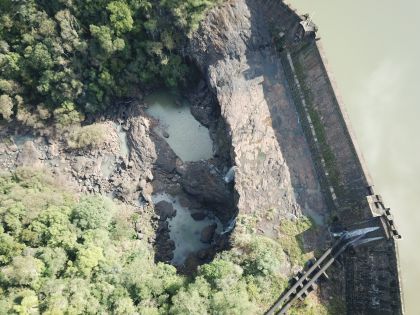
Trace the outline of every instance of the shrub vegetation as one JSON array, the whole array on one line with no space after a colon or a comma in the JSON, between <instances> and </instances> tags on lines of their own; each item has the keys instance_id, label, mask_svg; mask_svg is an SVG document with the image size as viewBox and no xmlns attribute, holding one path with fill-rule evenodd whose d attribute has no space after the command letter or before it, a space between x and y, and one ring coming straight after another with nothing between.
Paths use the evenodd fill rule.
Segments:
<instances>
[{"instance_id":1,"label":"shrub vegetation","mask_svg":"<svg viewBox=\"0 0 420 315\"><path fill-rule=\"evenodd\" d=\"M284 277L284 267L287 262L285 253L280 243L262 236L257 236L245 233L235 236L233 250L220 253L213 262L200 267L194 277L186 277L178 274L173 266L162 263L155 263L152 248L146 240L136 240L133 225L134 221L149 224L146 219L99 196L82 196L78 198L71 192L67 191L47 174L26 169L19 169L15 172L0 175L0 314L203 314L260 314L266 310L286 287L287 281ZM327 309L311 298L293 309L291 314L327 314Z\"/></svg>"},{"instance_id":2,"label":"shrub vegetation","mask_svg":"<svg viewBox=\"0 0 420 315\"><path fill-rule=\"evenodd\" d=\"M89 125L81 127L76 127L69 133L68 138L68 144L69 148L74 149L80 149L89 147L90 148L95 148L99 147L103 142L104 144L106 134L106 130L103 124L96 123L96 124Z\"/></svg>"}]
</instances>

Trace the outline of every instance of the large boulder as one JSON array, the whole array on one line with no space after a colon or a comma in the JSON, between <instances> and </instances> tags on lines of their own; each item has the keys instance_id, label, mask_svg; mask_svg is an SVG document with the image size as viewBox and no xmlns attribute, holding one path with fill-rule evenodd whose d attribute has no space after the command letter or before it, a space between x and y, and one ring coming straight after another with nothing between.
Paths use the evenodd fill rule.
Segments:
<instances>
[{"instance_id":1,"label":"large boulder","mask_svg":"<svg viewBox=\"0 0 420 315\"><path fill-rule=\"evenodd\" d=\"M36 167L40 166L41 162L40 159L40 155L38 151L35 146L33 141L26 141L23 146L22 151L18 154L17 158L16 163L19 166Z\"/></svg>"},{"instance_id":2,"label":"large boulder","mask_svg":"<svg viewBox=\"0 0 420 315\"><path fill-rule=\"evenodd\" d=\"M201 242L206 243L211 243L213 239L215 232L217 228L217 224L216 223L212 223L214 224L209 225L202 229L200 238Z\"/></svg>"},{"instance_id":3,"label":"large boulder","mask_svg":"<svg viewBox=\"0 0 420 315\"><path fill-rule=\"evenodd\" d=\"M191 217L196 221L201 221L205 219L206 215L206 213L204 212L193 212L195 213L191 213Z\"/></svg>"},{"instance_id":4,"label":"large boulder","mask_svg":"<svg viewBox=\"0 0 420 315\"><path fill-rule=\"evenodd\" d=\"M161 201L155 204L155 210L157 214L159 214L161 220L166 220L166 219L174 217L176 214L176 210L170 202L165 201Z\"/></svg>"},{"instance_id":5,"label":"large boulder","mask_svg":"<svg viewBox=\"0 0 420 315\"><path fill-rule=\"evenodd\" d=\"M190 253L186 259L185 260L181 268L182 272L188 275L192 275L199 265L203 263L202 262L197 256L196 253Z\"/></svg>"},{"instance_id":6,"label":"large boulder","mask_svg":"<svg viewBox=\"0 0 420 315\"><path fill-rule=\"evenodd\" d=\"M157 154L156 165L161 169L169 173L173 172L176 168L177 155L176 157L176 155L167 142L162 138L158 136L154 135L152 139L154 141Z\"/></svg>"},{"instance_id":7,"label":"large boulder","mask_svg":"<svg viewBox=\"0 0 420 315\"><path fill-rule=\"evenodd\" d=\"M216 250L212 245L211 247L199 250L196 254L197 257L202 261L207 261L211 259L215 256L216 252Z\"/></svg>"},{"instance_id":8,"label":"large boulder","mask_svg":"<svg viewBox=\"0 0 420 315\"><path fill-rule=\"evenodd\" d=\"M233 198L221 175L214 171L210 164L204 161L196 162L187 163L186 166L185 172L182 177L181 181L183 189L189 194L194 196L199 201L217 206L221 206L221 208L231 208L233 204Z\"/></svg>"}]
</instances>

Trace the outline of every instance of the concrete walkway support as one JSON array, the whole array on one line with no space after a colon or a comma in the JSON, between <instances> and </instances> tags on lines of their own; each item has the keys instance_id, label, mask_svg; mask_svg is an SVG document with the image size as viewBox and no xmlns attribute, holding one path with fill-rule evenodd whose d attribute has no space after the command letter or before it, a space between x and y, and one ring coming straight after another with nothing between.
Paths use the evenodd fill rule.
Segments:
<instances>
[{"instance_id":1,"label":"concrete walkway support","mask_svg":"<svg viewBox=\"0 0 420 315\"><path fill-rule=\"evenodd\" d=\"M272 315L276 314L283 315L288 311L295 301L305 298L311 290L315 289L321 276L329 277L326 274L327 269L336 261L336 259L350 247L356 248L355 247L369 243L378 241L382 239L381 233L378 235L373 234L379 230L378 220L369 222L374 225L372 226L363 227L352 231L343 232L339 238L319 259L314 261L311 267L300 276L295 278L296 281L271 308L265 315Z\"/></svg>"}]
</instances>

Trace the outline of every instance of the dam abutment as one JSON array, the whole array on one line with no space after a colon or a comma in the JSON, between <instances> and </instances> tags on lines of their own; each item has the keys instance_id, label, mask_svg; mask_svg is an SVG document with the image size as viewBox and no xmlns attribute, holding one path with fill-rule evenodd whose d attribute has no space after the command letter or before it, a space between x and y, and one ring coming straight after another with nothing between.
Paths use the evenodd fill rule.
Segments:
<instances>
[{"instance_id":1,"label":"dam abutment","mask_svg":"<svg viewBox=\"0 0 420 315\"><path fill-rule=\"evenodd\" d=\"M385 214L384 210L389 211L384 205L380 196L374 194L373 183L357 144L351 125L328 66L320 43L316 40L311 40L281 52L281 58L306 137L311 149L319 178L327 199L333 207L333 212L344 226L349 226L381 217ZM383 239L356 249L350 253L346 253L344 259L346 301L348 314L403 314L401 282L399 274L398 249L394 236L398 236L386 220L380 220L383 230Z\"/></svg>"}]
</instances>

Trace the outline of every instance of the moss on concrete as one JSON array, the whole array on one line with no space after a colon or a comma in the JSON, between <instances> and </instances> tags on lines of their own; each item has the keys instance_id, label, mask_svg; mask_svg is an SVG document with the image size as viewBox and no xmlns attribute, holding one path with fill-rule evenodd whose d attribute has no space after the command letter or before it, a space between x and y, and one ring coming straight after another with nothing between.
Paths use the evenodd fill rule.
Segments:
<instances>
[{"instance_id":1,"label":"moss on concrete","mask_svg":"<svg viewBox=\"0 0 420 315\"><path fill-rule=\"evenodd\" d=\"M336 162L336 158L328 143L325 128L320 116L316 109L315 105L313 103L313 97L311 89L307 86L305 72L297 57L292 57L296 73L307 105L308 113L312 122L318 142L320 153L325 162L325 167L328 174L328 179L330 184L334 189L337 196L343 196L344 190L340 180L340 172Z\"/></svg>"}]
</instances>

